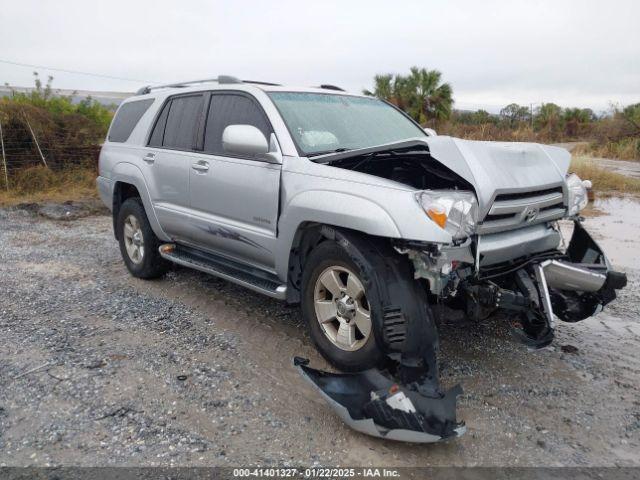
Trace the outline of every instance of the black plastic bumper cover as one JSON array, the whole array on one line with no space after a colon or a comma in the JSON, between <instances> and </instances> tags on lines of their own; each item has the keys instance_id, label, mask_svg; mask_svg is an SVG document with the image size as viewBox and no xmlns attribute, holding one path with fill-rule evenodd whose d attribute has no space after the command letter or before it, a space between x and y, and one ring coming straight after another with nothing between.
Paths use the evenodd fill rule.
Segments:
<instances>
[{"instance_id":1,"label":"black plastic bumper cover","mask_svg":"<svg viewBox=\"0 0 640 480\"><path fill-rule=\"evenodd\" d=\"M296 357L294 363L304 378L310 382L344 422L354 430L373 436L393 440L417 443L431 443L460 436L467 430L464 424L456 422L456 397L463 392L460 386L456 386L439 398L429 398L397 385L378 370L372 369L356 374L330 373L307 367L308 360ZM416 410L415 414L391 407L375 392L387 392L391 389L403 392L412 402Z\"/></svg>"}]
</instances>

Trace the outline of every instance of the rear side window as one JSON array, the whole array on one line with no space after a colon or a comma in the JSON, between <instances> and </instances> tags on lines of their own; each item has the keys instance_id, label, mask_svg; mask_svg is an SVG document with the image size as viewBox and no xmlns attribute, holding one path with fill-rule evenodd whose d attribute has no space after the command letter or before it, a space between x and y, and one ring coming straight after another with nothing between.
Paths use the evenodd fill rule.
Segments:
<instances>
[{"instance_id":1,"label":"rear side window","mask_svg":"<svg viewBox=\"0 0 640 480\"><path fill-rule=\"evenodd\" d=\"M161 113L157 120L150 138L149 141L149 146L156 147L162 147L162 145L169 109L170 111L171 101L170 101L165 104Z\"/></svg>"},{"instance_id":2,"label":"rear side window","mask_svg":"<svg viewBox=\"0 0 640 480\"><path fill-rule=\"evenodd\" d=\"M174 98L166 104L157 120L149 140L149 146L172 148L173 149L192 150L194 146L198 122L202 113L202 95L192 95L188 96L182 96Z\"/></svg>"},{"instance_id":3,"label":"rear side window","mask_svg":"<svg viewBox=\"0 0 640 480\"><path fill-rule=\"evenodd\" d=\"M137 124L141 118L155 100L153 99L146 99L125 103L119 108L114 118L109 132L108 139L111 142L126 142Z\"/></svg>"},{"instance_id":4,"label":"rear side window","mask_svg":"<svg viewBox=\"0 0 640 480\"><path fill-rule=\"evenodd\" d=\"M228 94L213 94L212 96L207 118L204 143L204 151L208 153L219 154L225 154L222 144L222 135L225 128L230 125L240 124L256 126L265 136L269 140L272 129L264 113L254 100L242 95Z\"/></svg>"}]
</instances>

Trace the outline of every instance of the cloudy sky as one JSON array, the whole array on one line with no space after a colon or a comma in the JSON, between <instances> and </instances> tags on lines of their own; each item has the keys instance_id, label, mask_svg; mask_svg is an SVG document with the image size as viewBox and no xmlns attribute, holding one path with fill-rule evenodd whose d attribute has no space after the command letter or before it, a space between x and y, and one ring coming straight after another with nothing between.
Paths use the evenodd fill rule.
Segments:
<instances>
[{"instance_id":1,"label":"cloudy sky","mask_svg":"<svg viewBox=\"0 0 640 480\"><path fill-rule=\"evenodd\" d=\"M626 104L640 101L640 0L528 0L512 1L401 0L257 1L73 0L65 1L3 0L0 10L0 60L134 79L127 81L38 69L41 75L53 74L55 87L68 89L133 91L146 82L165 82L230 74L243 78L299 85L335 84L356 92L370 86L374 73L404 73L413 65L438 69L452 86L457 108L485 108L494 111L513 101L524 104L552 101L564 106L587 106L602 111L612 102ZM0 83L22 86L31 86L33 68L0 63Z\"/></svg>"}]
</instances>

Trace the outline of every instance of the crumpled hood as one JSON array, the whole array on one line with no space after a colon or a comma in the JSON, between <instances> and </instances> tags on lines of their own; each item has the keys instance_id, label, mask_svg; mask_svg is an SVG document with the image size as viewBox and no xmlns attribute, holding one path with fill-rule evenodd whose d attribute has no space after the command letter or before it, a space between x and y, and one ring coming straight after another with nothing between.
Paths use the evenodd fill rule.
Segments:
<instances>
[{"instance_id":1,"label":"crumpled hood","mask_svg":"<svg viewBox=\"0 0 640 480\"><path fill-rule=\"evenodd\" d=\"M437 136L423 139L428 145L431 156L471 183L475 187L481 212L486 214L496 194L555 187L564 183L571 159L570 153L563 148L533 143L478 141L465 140L446 136Z\"/></svg>"}]
</instances>

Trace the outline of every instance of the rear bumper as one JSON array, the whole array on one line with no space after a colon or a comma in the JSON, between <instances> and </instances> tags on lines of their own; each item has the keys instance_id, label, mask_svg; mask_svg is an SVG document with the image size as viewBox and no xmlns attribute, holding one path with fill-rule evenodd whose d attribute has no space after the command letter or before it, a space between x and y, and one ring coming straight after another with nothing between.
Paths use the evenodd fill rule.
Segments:
<instances>
[{"instance_id":1,"label":"rear bumper","mask_svg":"<svg viewBox=\"0 0 640 480\"><path fill-rule=\"evenodd\" d=\"M97 189L101 200L110 211L113 207L113 202L112 183L110 179L100 176L98 176L96 180Z\"/></svg>"}]
</instances>

